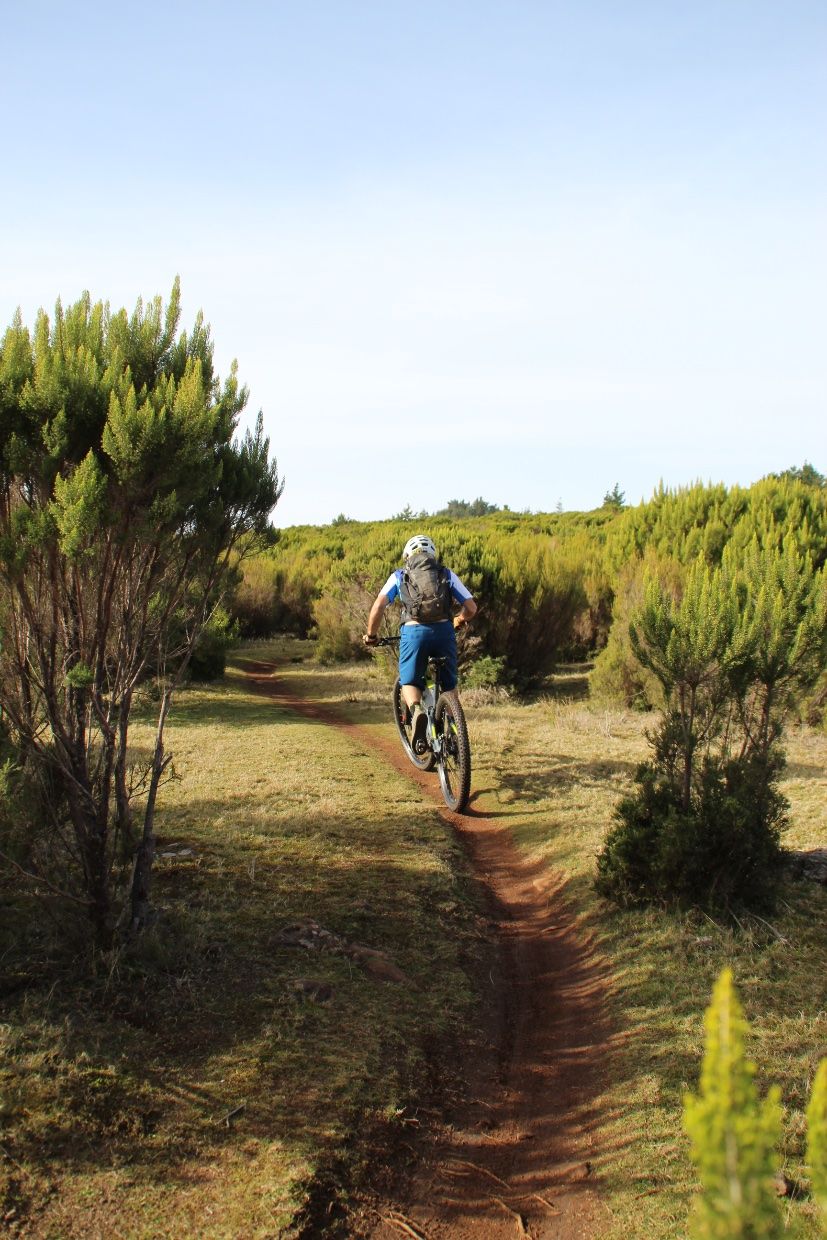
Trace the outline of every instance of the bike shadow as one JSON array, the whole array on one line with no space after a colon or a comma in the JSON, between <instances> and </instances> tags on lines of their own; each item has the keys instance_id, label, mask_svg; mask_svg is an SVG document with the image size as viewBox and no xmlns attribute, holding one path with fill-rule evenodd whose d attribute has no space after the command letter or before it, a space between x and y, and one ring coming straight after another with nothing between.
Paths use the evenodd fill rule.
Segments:
<instances>
[{"instance_id":1,"label":"bike shadow","mask_svg":"<svg viewBox=\"0 0 827 1240\"><path fill-rule=\"evenodd\" d=\"M492 820L510 817L509 809L493 809L485 805L484 798L496 796L497 789L493 787L474 789L471 794L465 808L462 812L464 816L482 820Z\"/></svg>"}]
</instances>

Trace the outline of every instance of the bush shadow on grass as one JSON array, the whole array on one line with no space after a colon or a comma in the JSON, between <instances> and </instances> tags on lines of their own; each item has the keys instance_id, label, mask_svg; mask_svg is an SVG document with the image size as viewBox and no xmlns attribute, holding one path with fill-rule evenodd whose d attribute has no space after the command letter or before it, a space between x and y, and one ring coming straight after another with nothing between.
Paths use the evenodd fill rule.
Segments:
<instances>
[{"instance_id":1,"label":"bush shadow on grass","mask_svg":"<svg viewBox=\"0 0 827 1240\"><path fill-rule=\"evenodd\" d=\"M302 724L309 721L275 698L245 696L240 693L223 695L217 705L209 706L187 698L186 693L176 697L167 727L168 734L174 734L176 726L238 729L267 726L275 722L286 725Z\"/></svg>"},{"instance_id":2,"label":"bush shadow on grass","mask_svg":"<svg viewBox=\"0 0 827 1240\"><path fill-rule=\"evenodd\" d=\"M636 761L611 759L584 760L542 752L520 754L521 767L517 772L499 775L499 787L513 794L514 801L542 801L553 797L556 790L567 791L576 786L586 792L590 789L605 786L607 782L619 778L631 780L638 766ZM546 812L541 806L536 812ZM521 806L521 814L526 810Z\"/></svg>"},{"instance_id":3,"label":"bush shadow on grass","mask_svg":"<svg viewBox=\"0 0 827 1240\"><path fill-rule=\"evenodd\" d=\"M400 839L398 816L374 816L368 837L343 818L327 813L322 822L310 811L259 829L254 839L239 826L253 811L255 798L245 797L233 807L238 824L216 835L202 829L175 829L175 840L192 848L193 855L157 863L153 895L161 917L134 953L121 956L107 978L90 979L55 970L5 1018L42 1031L44 1044L50 1043L57 1101L47 1133L9 1130L9 1151L32 1168L97 1169L102 1158L128 1161L135 1171L157 1176L158 1140L144 1147L135 1134L156 1133L170 1164L203 1157L203 1144L220 1146L228 1135L220 1120L245 1096L248 1102L236 1125L247 1135L279 1136L297 1149L319 1142L337 1115L343 1123L363 1092L393 1096L396 1068L375 1088L370 1084L384 1060L415 1058L428 1031L441 1026L471 988L459 973L462 954L471 951L476 910L469 886L457 885L450 870L414 860L424 827L412 824L408 843L414 853L389 861L382 840ZM395 983L375 979L345 954L284 946L279 936L284 924L311 918L333 934L384 952L410 979ZM216 1084L212 1065L233 1055L243 1045L241 1078L231 1090ZM319 1005L295 992L296 979L310 976L332 985L331 1001ZM201 800L191 806L193 819L204 823L228 812L224 802ZM336 859L329 854L347 836L348 854ZM311 1102L294 1092L299 1079Z\"/></svg>"},{"instance_id":4,"label":"bush shadow on grass","mask_svg":"<svg viewBox=\"0 0 827 1240\"><path fill-rule=\"evenodd\" d=\"M590 667L585 667L574 674L554 675L544 682L539 690L532 694L528 695L528 700L539 700L544 698L559 702L579 702L589 699L590 695L589 673Z\"/></svg>"},{"instance_id":5,"label":"bush shadow on grass","mask_svg":"<svg viewBox=\"0 0 827 1240\"><path fill-rule=\"evenodd\" d=\"M807 780L812 779L823 780L825 776L825 766L820 764L812 764L796 761L788 761L781 772L781 786L787 780Z\"/></svg>"}]
</instances>

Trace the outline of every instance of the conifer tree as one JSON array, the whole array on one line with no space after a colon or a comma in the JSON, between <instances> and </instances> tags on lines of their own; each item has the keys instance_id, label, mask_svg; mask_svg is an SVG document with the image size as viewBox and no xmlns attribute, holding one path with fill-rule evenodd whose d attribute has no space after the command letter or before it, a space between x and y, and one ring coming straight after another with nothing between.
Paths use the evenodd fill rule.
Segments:
<instances>
[{"instance_id":1,"label":"conifer tree","mask_svg":"<svg viewBox=\"0 0 827 1240\"><path fill-rule=\"evenodd\" d=\"M773 1186L776 1147L780 1134L780 1090L773 1086L763 1101L759 1099L754 1080L754 1065L747 1059L744 1045L747 1026L734 988L731 970L725 969L718 979L705 1018L706 1040L699 1095L687 1095L684 1104L684 1125L692 1143L692 1155L704 1190L694 1210L692 1233L696 1240L756 1240L782 1236L783 1224Z\"/></svg>"},{"instance_id":2,"label":"conifer tree","mask_svg":"<svg viewBox=\"0 0 827 1240\"><path fill-rule=\"evenodd\" d=\"M647 584L644 606L629 628L632 647L639 661L655 675L662 686L666 702L666 731L670 732L680 752L680 795L683 812L689 811L696 750L711 740L720 726L722 711L726 701L726 687L723 670L737 618L735 598L720 572L710 568L700 556L690 570L681 597L677 600L653 578Z\"/></svg>"},{"instance_id":3,"label":"conifer tree","mask_svg":"<svg viewBox=\"0 0 827 1240\"><path fill-rule=\"evenodd\" d=\"M827 572L815 569L811 555L793 535L767 523L761 539L755 534L746 548L728 545L720 566L710 565L700 553L682 583L669 589L653 576L646 585L644 602L629 624L630 645L639 663L658 679L664 695L663 717L650 735L654 758L637 772L638 791L618 804L616 828L609 834L598 864L598 887L620 901L650 899L697 903L725 910L733 904L772 907L779 869L780 835L786 823L787 803L777 783L785 758L780 744L785 716L801 691L816 681L827 655Z\"/></svg>"},{"instance_id":4,"label":"conifer tree","mask_svg":"<svg viewBox=\"0 0 827 1240\"><path fill-rule=\"evenodd\" d=\"M603 507L613 509L619 511L625 507L625 494L620 488L619 483L615 483L611 491L606 492L603 499Z\"/></svg>"},{"instance_id":5,"label":"conifer tree","mask_svg":"<svg viewBox=\"0 0 827 1240\"><path fill-rule=\"evenodd\" d=\"M813 683L824 665L827 648L827 570L815 571L810 551L801 549L792 535L781 538L777 539L762 547L755 536L743 554L731 546L725 550L722 567L725 576L731 583L738 600L738 615L727 671L739 704L744 736L744 752L751 749L765 762L774 742L780 734L783 719L798 692Z\"/></svg>"},{"instance_id":6,"label":"conifer tree","mask_svg":"<svg viewBox=\"0 0 827 1240\"><path fill-rule=\"evenodd\" d=\"M239 443L233 436L247 397L234 368L222 385L214 373L212 344L200 314L191 333L178 334L179 290L177 279L165 313L160 298L128 315L84 296L65 312L58 302L53 322L41 311L32 338L18 313L0 345L0 617L3 657L0 672L0 707L23 763L41 786L43 811L51 818L51 851L47 857L25 856L23 867L36 877L46 865L64 893L86 905L98 942L106 946L123 911L113 903L116 881L132 858L131 921L137 928L146 920L154 846L153 821L159 783L170 761L163 734L172 694L232 571L233 554L243 536L263 529L281 491L260 421ZM130 767L129 722L135 690L149 674L158 678L160 701L153 755L141 776ZM145 794L141 826L133 822L133 794L140 785Z\"/></svg>"}]
</instances>

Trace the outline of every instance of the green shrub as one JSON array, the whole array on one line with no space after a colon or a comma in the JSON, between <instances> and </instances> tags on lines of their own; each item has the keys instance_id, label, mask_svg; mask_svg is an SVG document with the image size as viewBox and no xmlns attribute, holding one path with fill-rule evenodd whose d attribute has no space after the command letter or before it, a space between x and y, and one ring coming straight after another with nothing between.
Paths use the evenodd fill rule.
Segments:
<instances>
[{"instance_id":1,"label":"green shrub","mask_svg":"<svg viewBox=\"0 0 827 1240\"><path fill-rule=\"evenodd\" d=\"M217 608L203 629L193 650L188 670L190 678L195 681L206 682L220 678L225 673L227 652L238 640L238 623L231 620L227 612L222 608Z\"/></svg>"},{"instance_id":2,"label":"green shrub","mask_svg":"<svg viewBox=\"0 0 827 1240\"><path fill-rule=\"evenodd\" d=\"M810 1168L812 1194L819 1206L827 1235L827 1059L823 1059L818 1068L807 1113L808 1138L807 1147L807 1157Z\"/></svg>"},{"instance_id":3,"label":"green shrub","mask_svg":"<svg viewBox=\"0 0 827 1240\"><path fill-rule=\"evenodd\" d=\"M625 510L607 529L606 560L614 574L625 564L651 551L689 565L700 553L711 567L720 565L725 547L746 548L756 535L763 550L790 537L800 552L810 551L816 569L827 561L827 492L796 479L769 477L747 488L697 484L671 491L661 486L648 502Z\"/></svg>"},{"instance_id":4,"label":"green shrub","mask_svg":"<svg viewBox=\"0 0 827 1240\"><path fill-rule=\"evenodd\" d=\"M442 559L461 577L481 606L473 627L483 654L503 659L511 677L522 685L536 682L552 668L561 651L602 640L607 627L610 589L602 564L602 532L615 517L611 513L536 515L492 513L480 516L423 518L424 526L435 540ZM373 523L340 523L324 527L293 527L280 531L278 542L261 557L276 567L275 576L259 568L259 559L249 560L233 609L245 635L260 631L262 624L303 634L315 627L330 657L343 657L348 647L341 625L322 601L325 597L346 598L349 586L364 594L360 620L348 620L355 651L373 598L401 557L402 548L413 530L409 521L393 520Z\"/></svg>"},{"instance_id":5,"label":"green shrub","mask_svg":"<svg viewBox=\"0 0 827 1240\"><path fill-rule=\"evenodd\" d=\"M704 1191L696 1203L691 1232L695 1240L771 1240L784 1234L784 1225L773 1183L781 1124L780 1090L775 1085L761 1101L754 1082L754 1066L744 1054L747 1027L733 984L731 970L725 969L719 977L705 1018L706 1044L698 1096L687 1095L684 1102L684 1125L692 1143L692 1154Z\"/></svg>"},{"instance_id":6,"label":"green shrub","mask_svg":"<svg viewBox=\"0 0 827 1240\"><path fill-rule=\"evenodd\" d=\"M809 551L800 552L793 539L761 549L756 538L740 554L725 550L720 568L711 568L702 555L692 565L678 594L651 575L647 581L642 605L629 624L630 645L637 659L660 683L664 701L663 719L650 737L654 758L638 772L638 790L619 804L616 823L599 858L597 881L600 892L623 903L651 900L725 910L735 905L771 907L780 866L780 833L785 824L786 803L776 785L784 760L779 746L785 716L800 692L815 681L822 666L827 597L824 571L814 574Z\"/></svg>"},{"instance_id":7,"label":"green shrub","mask_svg":"<svg viewBox=\"0 0 827 1240\"><path fill-rule=\"evenodd\" d=\"M614 702L619 702L629 709L639 711L650 711L660 699L657 683L633 656L629 642L621 637L622 625L616 625L612 630L607 645L597 656L589 682L591 694L596 698L604 698Z\"/></svg>"},{"instance_id":8,"label":"green shrub","mask_svg":"<svg viewBox=\"0 0 827 1240\"><path fill-rule=\"evenodd\" d=\"M661 556L650 549L641 560L634 560L620 570L617 578L613 609L614 620L604 649L597 655L589 686L594 695L622 702L628 709L649 710L663 705L663 692L655 674L642 663L633 650L630 634L631 623L644 605L647 581L653 579L674 598L680 593L686 570L674 560Z\"/></svg>"},{"instance_id":9,"label":"green shrub","mask_svg":"<svg viewBox=\"0 0 827 1240\"><path fill-rule=\"evenodd\" d=\"M246 638L270 637L275 631L278 611L278 570L272 559L265 554L260 554L244 562L242 578L236 590L230 606L231 614L238 624L240 635Z\"/></svg>"},{"instance_id":10,"label":"green shrub","mask_svg":"<svg viewBox=\"0 0 827 1240\"><path fill-rule=\"evenodd\" d=\"M231 616L237 620L241 637L268 637L277 632L286 632L305 638L313 625L313 603L319 592L319 579L307 562L288 557L277 560L279 545L274 548L245 560L241 578L230 607Z\"/></svg>"},{"instance_id":11,"label":"green shrub","mask_svg":"<svg viewBox=\"0 0 827 1240\"><path fill-rule=\"evenodd\" d=\"M703 907L718 913L741 907L771 910L781 869L780 833L785 823L786 803L774 783L775 773L760 768L756 761L721 765L709 759L703 765L687 811L675 781L652 763L643 764L636 776L637 791L621 801L615 812L615 824L598 859L596 886L600 893L622 905L646 903Z\"/></svg>"},{"instance_id":12,"label":"green shrub","mask_svg":"<svg viewBox=\"0 0 827 1240\"><path fill-rule=\"evenodd\" d=\"M321 663L334 663L369 657L362 640L372 597L356 583L344 583L323 594L315 601L313 610L317 634L316 655Z\"/></svg>"},{"instance_id":13,"label":"green shrub","mask_svg":"<svg viewBox=\"0 0 827 1240\"><path fill-rule=\"evenodd\" d=\"M348 662L356 658L365 657L365 652L355 644L347 625L343 620L335 623L326 623L324 629L318 631L315 650L317 661L323 665Z\"/></svg>"},{"instance_id":14,"label":"green shrub","mask_svg":"<svg viewBox=\"0 0 827 1240\"><path fill-rule=\"evenodd\" d=\"M586 604L582 567L551 540L516 534L504 546L487 550L484 562L490 569L479 617L474 620L474 630L480 633L485 654L503 658L513 680L521 688L535 685L551 672L562 651L570 644L574 622Z\"/></svg>"},{"instance_id":15,"label":"green shrub","mask_svg":"<svg viewBox=\"0 0 827 1240\"><path fill-rule=\"evenodd\" d=\"M470 688L493 688L506 684L508 680L504 657L494 657L487 654L476 659L468 665L462 676L463 687Z\"/></svg>"},{"instance_id":16,"label":"green shrub","mask_svg":"<svg viewBox=\"0 0 827 1240\"><path fill-rule=\"evenodd\" d=\"M691 1152L703 1190L695 1205L689 1232L695 1240L772 1240L787 1233L790 1220L784 1218L775 1189L778 1144L781 1134L781 1095L778 1086L772 1086L762 1100L755 1085L755 1065L747 1058L745 1047L748 1030L729 969L724 969L718 979L705 1018L705 1047L699 1093L684 1097L684 1126L692 1144ZM811 1174L811 1192L827 1236L827 1059L822 1060L816 1073L807 1114L807 1157Z\"/></svg>"}]
</instances>

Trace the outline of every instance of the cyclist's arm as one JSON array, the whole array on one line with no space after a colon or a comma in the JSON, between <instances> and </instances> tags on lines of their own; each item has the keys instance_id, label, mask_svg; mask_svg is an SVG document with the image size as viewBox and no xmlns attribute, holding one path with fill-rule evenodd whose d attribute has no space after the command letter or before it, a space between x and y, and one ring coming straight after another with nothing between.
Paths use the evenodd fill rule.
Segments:
<instances>
[{"instance_id":1,"label":"cyclist's arm","mask_svg":"<svg viewBox=\"0 0 827 1240\"><path fill-rule=\"evenodd\" d=\"M367 626L367 637L376 637L378 633L382 618L386 609L389 604L389 598L381 592L377 597L372 606L369 616Z\"/></svg>"},{"instance_id":2,"label":"cyclist's arm","mask_svg":"<svg viewBox=\"0 0 827 1240\"><path fill-rule=\"evenodd\" d=\"M454 627L459 627L469 622L477 612L477 605L470 592L452 570L450 576L450 584L452 597L456 603L460 604L460 609L454 618Z\"/></svg>"},{"instance_id":3,"label":"cyclist's arm","mask_svg":"<svg viewBox=\"0 0 827 1240\"><path fill-rule=\"evenodd\" d=\"M369 616L365 637L372 639L377 636L383 615L388 605L394 601L399 593L399 573L394 571L388 579L373 604Z\"/></svg>"},{"instance_id":4,"label":"cyclist's arm","mask_svg":"<svg viewBox=\"0 0 827 1240\"><path fill-rule=\"evenodd\" d=\"M478 608L474 599L470 597L463 601L463 605L454 619L455 626L460 626L468 623L477 612Z\"/></svg>"}]
</instances>

